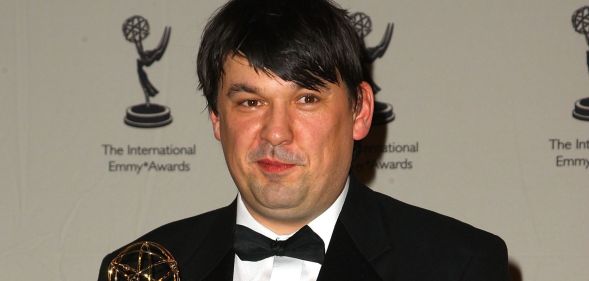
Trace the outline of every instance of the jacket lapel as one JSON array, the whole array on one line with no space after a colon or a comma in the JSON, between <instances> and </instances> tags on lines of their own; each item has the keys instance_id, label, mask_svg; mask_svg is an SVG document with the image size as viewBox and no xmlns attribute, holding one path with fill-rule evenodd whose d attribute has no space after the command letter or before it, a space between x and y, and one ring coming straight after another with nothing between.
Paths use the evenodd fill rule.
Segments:
<instances>
[{"instance_id":1,"label":"jacket lapel","mask_svg":"<svg viewBox=\"0 0 589 281\"><path fill-rule=\"evenodd\" d=\"M211 280L220 281L233 279L233 271L234 253L232 249L236 212L236 200L232 204L219 210L219 214L213 218L208 230L202 229L199 231L207 231L206 237L197 244L193 252L192 256L179 266L182 281L198 281Z\"/></svg>"},{"instance_id":2,"label":"jacket lapel","mask_svg":"<svg viewBox=\"0 0 589 281\"><path fill-rule=\"evenodd\" d=\"M360 252L340 221L338 221L335 226L331 241L323 264L320 272L317 281L345 280L356 281L380 281L382 280L374 270L372 266L364 257Z\"/></svg>"},{"instance_id":3,"label":"jacket lapel","mask_svg":"<svg viewBox=\"0 0 589 281\"><path fill-rule=\"evenodd\" d=\"M350 176L350 184L348 193L333 234L326 256L326 261L322 267L319 280L393 280L393 272L389 262L393 256L394 246L391 241L391 236L388 232L379 209L375 204L374 195L370 189L357 181L354 177ZM352 275L356 279L350 279Z\"/></svg>"},{"instance_id":4,"label":"jacket lapel","mask_svg":"<svg viewBox=\"0 0 589 281\"><path fill-rule=\"evenodd\" d=\"M223 258L203 280L204 281L229 281L233 280L234 258L235 255L233 251L228 251L224 258Z\"/></svg>"}]
</instances>

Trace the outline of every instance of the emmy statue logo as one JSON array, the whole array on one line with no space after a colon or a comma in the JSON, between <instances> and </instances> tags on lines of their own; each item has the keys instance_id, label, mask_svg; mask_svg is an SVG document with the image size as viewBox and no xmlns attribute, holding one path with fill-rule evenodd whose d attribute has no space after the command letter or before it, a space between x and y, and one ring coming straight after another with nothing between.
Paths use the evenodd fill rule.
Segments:
<instances>
[{"instance_id":1,"label":"emmy statue logo","mask_svg":"<svg viewBox=\"0 0 589 281\"><path fill-rule=\"evenodd\" d=\"M149 25L146 19L140 16L136 15L127 19L122 26L122 30L126 40L135 44L136 49L139 55L137 62L137 70L140 82L145 98L145 103L131 106L127 108L124 120L125 124L133 127L144 128L153 128L165 126L172 122L171 110L167 106L151 103L150 98L155 97L159 92L152 84L149 80L144 68L152 65L155 61L159 61L162 57L168 44L170 38L171 28L166 26L158 46L152 50L144 50L142 42L149 34Z\"/></svg>"},{"instance_id":2,"label":"emmy statue logo","mask_svg":"<svg viewBox=\"0 0 589 281\"><path fill-rule=\"evenodd\" d=\"M587 42L589 45L589 6L585 6L577 10L576 10L572 16L572 23L575 31L584 35ZM589 121L589 97L585 97L587 98L582 98L576 101L574 107L572 114L573 117L579 120L585 121ZM586 62L589 68L589 50L586 53Z\"/></svg>"},{"instance_id":3,"label":"emmy statue logo","mask_svg":"<svg viewBox=\"0 0 589 281\"><path fill-rule=\"evenodd\" d=\"M366 47L366 52L368 59L368 65L373 65L374 61L384 55L389 45L393 35L394 23L388 23L384 34L378 45L374 47ZM372 30L372 22L369 16L361 12L357 12L350 15L349 19L360 38L364 40L369 35ZM373 123L377 125L385 124L393 121L396 118L391 104L375 101L374 108ZM379 86L373 81L371 81L372 86L375 94L381 90Z\"/></svg>"},{"instance_id":4,"label":"emmy statue logo","mask_svg":"<svg viewBox=\"0 0 589 281\"><path fill-rule=\"evenodd\" d=\"M141 241L130 245L121 251L109 264L107 275L109 281L180 281L178 266L176 261L169 251L157 243L145 241Z\"/></svg>"}]
</instances>

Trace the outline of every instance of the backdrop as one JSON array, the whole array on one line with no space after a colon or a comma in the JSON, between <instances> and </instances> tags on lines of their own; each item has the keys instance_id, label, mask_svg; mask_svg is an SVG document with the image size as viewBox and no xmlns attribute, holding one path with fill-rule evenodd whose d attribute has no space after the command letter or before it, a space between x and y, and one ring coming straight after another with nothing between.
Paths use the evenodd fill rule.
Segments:
<instances>
[{"instance_id":1,"label":"backdrop","mask_svg":"<svg viewBox=\"0 0 589 281\"><path fill-rule=\"evenodd\" d=\"M219 143L214 139L201 93L196 89L195 60L202 29L210 14L225 1L92 0L1 0L0 5L0 156L1 193L0 198L0 271L4 280L95 280L102 256L161 224L227 205L237 193L226 169ZM577 100L589 97L589 80L586 60L587 40L572 27L571 15L589 1L520 0L378 1L342 0L338 3L356 14L354 19L368 46L386 49L374 62L375 81L380 88L377 98L382 108L381 125L375 127L355 168L372 188L404 201L446 214L499 235L506 241L515 281L589 280L589 123L572 117ZM159 93L149 101L167 107L171 114L158 117L160 124L139 112L145 98L138 76L139 41L143 48L144 62L154 59L152 66L142 68ZM156 49L167 25L172 28L168 46L159 61L146 51ZM136 21L127 26L132 34L148 36L125 39L122 23L137 14L149 23ZM394 33L388 46L380 44L386 36L388 23L394 23ZM587 117L582 104L577 105L578 118ZM124 123L126 117L129 124L165 127L137 128Z\"/></svg>"}]
</instances>

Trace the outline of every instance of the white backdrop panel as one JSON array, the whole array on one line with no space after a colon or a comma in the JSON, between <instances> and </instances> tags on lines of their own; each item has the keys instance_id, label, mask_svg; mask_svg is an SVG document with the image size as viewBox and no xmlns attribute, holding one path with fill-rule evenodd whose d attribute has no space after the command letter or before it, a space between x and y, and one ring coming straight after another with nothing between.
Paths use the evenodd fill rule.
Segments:
<instances>
[{"instance_id":1,"label":"white backdrop panel","mask_svg":"<svg viewBox=\"0 0 589 281\"><path fill-rule=\"evenodd\" d=\"M237 194L225 166L219 144L213 139L203 97L196 89L195 60L202 28L211 13L225 1L178 1L132 0L127 1L5 0L0 3L0 81L2 102L0 106L0 175L3 180L0 199L0 270L5 280L96 280L99 263L105 254L157 226L228 204ZM374 130L385 134L384 144L420 144L417 153L383 153L375 164L374 175L368 182L374 189L411 203L458 218L504 237L509 247L511 262L524 281L589 280L588 169L580 166L558 167L557 157L589 159L589 150L574 145L589 140L589 123L571 118L574 101L588 96L589 80L585 54L588 47L582 35L574 32L570 20L573 11L589 2L540 0L502 1L370 1L340 0L342 6L354 12L365 12L372 20L373 31L366 39L368 47L378 44L388 22L395 22L395 34L386 54L375 63L375 79L382 89L376 99L393 105L398 119ZM122 37L121 26L126 18L139 14L149 20L151 33L144 43L145 49L155 48L166 25L172 27L171 41L161 61L146 69L150 79L161 92L152 101L170 107L174 120L169 126L156 129L135 129L122 123L126 108L144 101L136 70L137 50ZM104 147L153 146L196 147L195 155L117 155L106 152ZM109 162L124 163L187 163L191 169L185 172L109 172ZM412 163L411 168L386 168L387 163L406 160ZM555 143L571 142L571 149L553 149Z\"/></svg>"}]
</instances>

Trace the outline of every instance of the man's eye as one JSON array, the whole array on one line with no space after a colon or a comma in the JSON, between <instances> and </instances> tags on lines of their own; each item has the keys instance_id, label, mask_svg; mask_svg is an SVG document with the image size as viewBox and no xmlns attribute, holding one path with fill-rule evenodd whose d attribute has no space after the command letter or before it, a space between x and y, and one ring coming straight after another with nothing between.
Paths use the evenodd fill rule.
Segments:
<instances>
[{"instance_id":1,"label":"man's eye","mask_svg":"<svg viewBox=\"0 0 589 281\"><path fill-rule=\"evenodd\" d=\"M320 100L319 99L317 96L313 95L304 95L306 96L302 96L298 101L300 103L308 104L312 103L316 103Z\"/></svg>"},{"instance_id":2,"label":"man's eye","mask_svg":"<svg viewBox=\"0 0 589 281\"><path fill-rule=\"evenodd\" d=\"M241 106L248 107L254 107L262 105L262 102L258 100L245 100L240 103Z\"/></svg>"}]
</instances>

